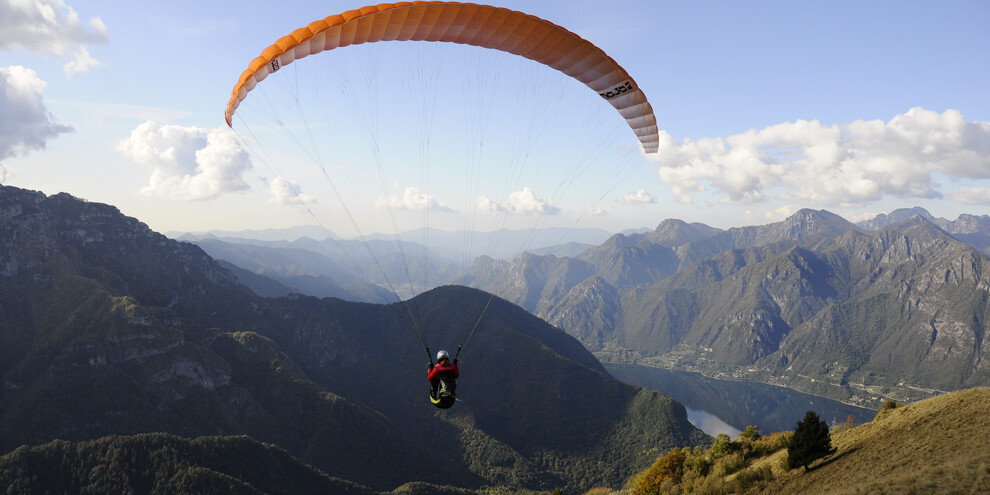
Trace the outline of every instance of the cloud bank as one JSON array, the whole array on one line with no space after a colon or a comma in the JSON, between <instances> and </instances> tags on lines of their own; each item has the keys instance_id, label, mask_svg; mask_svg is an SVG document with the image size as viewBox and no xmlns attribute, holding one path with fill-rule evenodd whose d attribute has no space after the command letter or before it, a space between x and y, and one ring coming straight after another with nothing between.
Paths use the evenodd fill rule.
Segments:
<instances>
[{"instance_id":1,"label":"cloud bank","mask_svg":"<svg viewBox=\"0 0 990 495\"><path fill-rule=\"evenodd\" d=\"M817 121L798 120L723 138L710 138L677 142L662 131L660 150L654 159L660 163L659 176L681 203L691 203L697 193L713 190L722 202L736 204L756 203L773 199L823 206L863 204L886 197L910 199L947 197L960 202L977 201L987 205L987 190L962 188L946 195L934 174L962 180L990 179L990 122L969 122L958 110L948 110L940 114L923 108L914 108L885 122L878 120L826 126Z\"/></svg>"},{"instance_id":2,"label":"cloud bank","mask_svg":"<svg viewBox=\"0 0 990 495\"><path fill-rule=\"evenodd\" d=\"M27 153L28 151L44 149L48 140L62 133L70 132L73 128L55 122L48 111L42 98L42 92L46 85L33 70L20 66L0 67L0 159Z\"/></svg>"},{"instance_id":3,"label":"cloud bank","mask_svg":"<svg viewBox=\"0 0 990 495\"><path fill-rule=\"evenodd\" d=\"M533 189L525 187L521 190L510 193L506 201L499 202L485 196L480 196L475 199L476 206L482 211L494 213L499 212L518 214L535 214L556 215L560 213L560 209L556 206L552 200L537 197Z\"/></svg>"},{"instance_id":4,"label":"cloud bank","mask_svg":"<svg viewBox=\"0 0 990 495\"><path fill-rule=\"evenodd\" d=\"M138 163L152 167L153 171L148 186L141 189L141 193L150 197L180 201L213 199L225 193L247 190L249 187L242 177L252 167L248 153L242 148L235 134L229 128L219 127L210 129L172 125L161 125L151 120L140 125L131 132L130 136L119 143L117 151Z\"/></svg>"},{"instance_id":5,"label":"cloud bank","mask_svg":"<svg viewBox=\"0 0 990 495\"><path fill-rule=\"evenodd\" d=\"M990 188L979 188L961 187L946 195L946 198L959 203L973 205L990 205Z\"/></svg>"},{"instance_id":6,"label":"cloud bank","mask_svg":"<svg viewBox=\"0 0 990 495\"><path fill-rule=\"evenodd\" d=\"M0 0L0 50L24 49L36 53L49 53L72 59L63 68L67 76L88 70L100 64L82 45L107 43L108 39L107 29L99 17L94 17L83 23L74 9L61 0Z\"/></svg>"}]
</instances>

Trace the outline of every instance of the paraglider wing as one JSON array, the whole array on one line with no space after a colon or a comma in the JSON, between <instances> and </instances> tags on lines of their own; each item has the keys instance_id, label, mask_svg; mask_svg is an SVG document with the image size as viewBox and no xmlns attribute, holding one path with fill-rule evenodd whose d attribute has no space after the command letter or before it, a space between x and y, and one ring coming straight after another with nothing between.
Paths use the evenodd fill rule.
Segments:
<instances>
[{"instance_id":1,"label":"paraglider wing","mask_svg":"<svg viewBox=\"0 0 990 495\"><path fill-rule=\"evenodd\" d=\"M645 95L629 74L601 49L564 28L537 17L503 8L466 3L438 1L434 2L418 1L368 6L320 19L276 41L251 62L234 87L225 115L229 127L236 108L253 88L269 75L294 61L316 53L352 45L382 41L436 41L472 45L516 54L556 69L582 82L609 102L627 121L647 153L656 153L659 142L657 123L652 108Z\"/></svg>"}]
</instances>

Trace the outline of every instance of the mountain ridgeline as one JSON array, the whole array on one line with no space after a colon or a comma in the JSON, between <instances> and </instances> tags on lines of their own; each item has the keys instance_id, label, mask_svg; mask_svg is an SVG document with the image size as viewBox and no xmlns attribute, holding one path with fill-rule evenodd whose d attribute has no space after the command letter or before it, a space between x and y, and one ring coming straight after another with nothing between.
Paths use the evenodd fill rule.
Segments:
<instances>
[{"instance_id":1,"label":"mountain ridgeline","mask_svg":"<svg viewBox=\"0 0 990 495\"><path fill-rule=\"evenodd\" d=\"M908 402L947 391L989 383L990 365L984 345L989 281L984 270L990 248L990 216L961 215L955 220L939 219L919 207L898 210L855 224L826 211L802 210L781 222L723 230L697 223L666 219L654 231L616 234L597 246L580 245L534 250L510 260L481 256L468 265L419 246L405 250L419 257L431 256L429 279L480 288L514 303L573 335L605 362L630 362L702 372L711 376L761 381L875 408L887 397ZM350 300L382 302L389 296L360 290L353 281L346 290L321 279L334 264L323 258L308 261L296 251L316 242L302 238L290 244L292 251L267 243L268 254L242 259L253 247L228 240L222 253L211 240L198 241L210 253L251 269L237 277L259 293L273 295L297 291L319 296L336 295ZM298 272L320 280L317 288L291 275ZM270 280L253 274L271 275L285 284L272 292ZM328 253L329 239L307 254ZM376 244L382 259L390 259L384 246ZM401 281L404 275L396 270L391 277Z\"/></svg>"},{"instance_id":2,"label":"mountain ridgeline","mask_svg":"<svg viewBox=\"0 0 990 495\"><path fill-rule=\"evenodd\" d=\"M573 258L522 256L502 268L513 275L512 290L500 294L581 340L603 360L619 362L631 361L784 385L812 393L875 407L883 395L911 401L939 392L990 384L990 349L983 345L990 311L990 261L985 254L990 218L964 215L952 223L912 209L909 216L900 210L859 226L826 211L801 210L780 223L724 230L667 219L651 233L618 236Z\"/></svg>"},{"instance_id":3,"label":"mountain ridgeline","mask_svg":"<svg viewBox=\"0 0 990 495\"><path fill-rule=\"evenodd\" d=\"M358 303L295 294L277 298L260 297L197 246L168 239L107 205L0 185L0 451L11 470L58 456L90 470L91 483L42 488L69 492L108 486L170 486L182 491L248 484L263 492L273 481L252 485L250 471L219 458L243 448L262 473L295 473L311 482L311 491L354 492L390 490L411 482L423 492L439 492L441 487L584 490L599 485L618 485L672 447L705 444L711 439L688 423L684 407L664 395L618 383L577 340L513 304L469 287L444 286L419 295L405 306ZM487 304L485 316L463 352L456 407L440 412L427 401L426 355L417 334L422 331L435 346L454 346ZM126 459L150 453L169 466L152 476Z\"/></svg>"}]
</instances>

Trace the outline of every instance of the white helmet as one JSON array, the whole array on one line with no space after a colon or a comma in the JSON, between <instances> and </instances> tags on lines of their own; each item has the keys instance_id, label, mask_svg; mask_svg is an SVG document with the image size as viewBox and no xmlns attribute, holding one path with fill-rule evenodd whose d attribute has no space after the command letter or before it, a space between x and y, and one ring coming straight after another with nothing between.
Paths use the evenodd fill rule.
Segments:
<instances>
[{"instance_id":1,"label":"white helmet","mask_svg":"<svg viewBox=\"0 0 990 495\"><path fill-rule=\"evenodd\" d=\"M449 356L447 352L444 350L440 350L437 354L437 361L438 363L444 359L445 359L449 360Z\"/></svg>"}]
</instances>

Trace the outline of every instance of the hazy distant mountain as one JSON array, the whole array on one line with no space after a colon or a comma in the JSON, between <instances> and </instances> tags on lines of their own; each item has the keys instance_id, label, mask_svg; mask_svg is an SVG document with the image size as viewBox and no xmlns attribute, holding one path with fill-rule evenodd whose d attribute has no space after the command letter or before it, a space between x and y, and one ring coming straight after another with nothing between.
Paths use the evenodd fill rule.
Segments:
<instances>
[{"instance_id":1,"label":"hazy distant mountain","mask_svg":"<svg viewBox=\"0 0 990 495\"><path fill-rule=\"evenodd\" d=\"M266 277L247 270L222 259L216 260L220 266L231 272L238 282L252 290L254 293L264 297L282 297L299 292L271 278Z\"/></svg>"},{"instance_id":2,"label":"hazy distant mountain","mask_svg":"<svg viewBox=\"0 0 990 495\"><path fill-rule=\"evenodd\" d=\"M710 238L722 232L720 229L715 228L696 222L690 224L680 220L672 219L668 219L661 222L654 231L648 233L645 237L652 242L669 247L673 247L683 245L692 242Z\"/></svg>"},{"instance_id":3,"label":"hazy distant mountain","mask_svg":"<svg viewBox=\"0 0 990 495\"><path fill-rule=\"evenodd\" d=\"M952 236L979 249L985 254L990 255L990 216L986 215L978 216L964 214L959 216L957 220L948 225L948 231L952 233Z\"/></svg>"},{"instance_id":4,"label":"hazy distant mountain","mask_svg":"<svg viewBox=\"0 0 990 495\"><path fill-rule=\"evenodd\" d=\"M875 230L907 220L916 215L931 222L957 239L972 245L986 254L990 254L990 216L986 215L979 216L967 214L962 214L954 221L935 217L923 208L918 207L893 210L890 214L880 214L872 219L856 224L867 230Z\"/></svg>"},{"instance_id":5,"label":"hazy distant mountain","mask_svg":"<svg viewBox=\"0 0 990 495\"><path fill-rule=\"evenodd\" d=\"M955 236L973 234L978 234L985 235L990 234L990 216L986 215L977 216L966 214L962 214L954 221L950 222L942 228L953 234Z\"/></svg>"},{"instance_id":6,"label":"hazy distant mountain","mask_svg":"<svg viewBox=\"0 0 990 495\"><path fill-rule=\"evenodd\" d=\"M531 249L527 251L532 254L539 255L552 255L558 257L576 257L590 249L594 248L596 245L573 242L559 245L549 246L537 249Z\"/></svg>"},{"instance_id":7,"label":"hazy distant mountain","mask_svg":"<svg viewBox=\"0 0 990 495\"><path fill-rule=\"evenodd\" d=\"M341 239L336 234L318 225L307 225L282 228L232 231L220 230L213 230L205 232L191 232L171 231L163 233L168 237L179 240L192 241L208 238L256 240L263 241L293 241L305 237L319 240L328 239Z\"/></svg>"},{"instance_id":8,"label":"hazy distant mountain","mask_svg":"<svg viewBox=\"0 0 990 495\"><path fill-rule=\"evenodd\" d=\"M368 274L363 272L359 266L349 260L345 254L325 255L310 249L295 247L295 243L276 243L276 247L271 247L266 243L233 243L211 238L194 242L212 257L229 263L255 276L272 280L289 289L289 293L300 293L317 297L336 297L350 301L383 303L395 301L399 298L386 287L378 286L370 282ZM239 280L254 290L258 283L251 283L254 279L241 275ZM260 295L286 295L276 292L264 292L255 290ZM367 265L364 269L370 271Z\"/></svg>"},{"instance_id":9,"label":"hazy distant mountain","mask_svg":"<svg viewBox=\"0 0 990 495\"><path fill-rule=\"evenodd\" d=\"M427 240L430 248L448 257L466 257L470 260L482 255L500 259L511 259L526 251L540 250L568 243L597 245L612 234L604 229L590 228L565 228L549 227L547 228L512 229L499 229L495 231L446 231L432 228L428 229L418 229L401 233L400 237L405 240L427 245ZM367 236L368 240L394 241L396 235L377 233Z\"/></svg>"},{"instance_id":10,"label":"hazy distant mountain","mask_svg":"<svg viewBox=\"0 0 990 495\"><path fill-rule=\"evenodd\" d=\"M281 232L287 235L305 233L302 228L284 230L228 232L226 237L219 237L213 233L202 235L184 234L180 238L198 245L213 257L230 263L251 274L271 279L295 292L318 297L336 297L351 301L382 303L410 297L431 288L476 277L465 268L476 260L468 251L475 251L502 256L514 256L530 245L545 246L531 251L537 254L554 254L558 256L575 256L594 246L577 242L553 245L540 244L565 238L601 241L609 235L604 231L596 229L501 230L495 233L472 233L466 240L464 232L448 232L435 229L423 229L402 233L402 242L397 242L394 236L370 235L363 240L343 240L330 238L319 241L304 236L291 240L261 240L238 236L255 235L271 238ZM261 279L245 277L245 284L253 288L257 284L261 295L274 294ZM469 244L477 247L465 251Z\"/></svg>"},{"instance_id":11,"label":"hazy distant mountain","mask_svg":"<svg viewBox=\"0 0 990 495\"><path fill-rule=\"evenodd\" d=\"M585 228L500 229L495 231L447 231L434 228L420 228L398 233L398 237L406 244L428 250L432 255L442 259L460 261L466 265L479 256L486 256L498 259L511 259L526 251L543 253L562 248L556 247L569 244L594 246L599 244L613 234L603 229ZM340 241L340 245L367 243L383 245L395 249L397 233L368 233L361 239L343 239L319 226L298 226L289 228L235 231L214 231L193 233L173 231L166 233L167 237L192 242L214 239L240 244L251 244L280 242L289 243L307 238L325 244L327 239Z\"/></svg>"},{"instance_id":12,"label":"hazy distant mountain","mask_svg":"<svg viewBox=\"0 0 990 495\"><path fill-rule=\"evenodd\" d=\"M911 208L903 208L894 210L889 214L881 213L869 220L858 222L857 225L866 230L873 231L904 221L916 215L920 216L932 222L937 222L937 219L925 209L921 207L915 207Z\"/></svg>"},{"instance_id":13,"label":"hazy distant mountain","mask_svg":"<svg viewBox=\"0 0 990 495\"><path fill-rule=\"evenodd\" d=\"M412 480L461 487L502 486L510 489L583 491L599 485L618 485L672 447L710 443L711 439L689 424L683 407L663 395L617 383L578 341L502 299L465 287L443 287L420 295L407 304L379 305L293 295L279 298L258 297L198 247L161 236L110 206L0 186L0 433L0 452L59 439L77 442L97 440L78 449L120 451L138 467L146 456L173 456L167 467L176 473L175 480L201 481L206 486L232 486L259 473L197 457L200 448L220 449L227 440L175 441L169 437L141 437L143 433L162 432L185 437L244 435L278 447L329 476L386 491ZM420 330L438 347L464 343L458 405L441 413L426 401L425 362ZM317 483L338 483L318 473L305 473L290 459L278 453L259 461L258 469L298 473ZM122 459L108 471L94 470L105 458L94 453L71 460L71 466L86 466L93 481L133 469ZM60 451L77 449L57 443L39 447L38 453ZM239 448L260 455L264 448L247 441ZM137 436L133 439L103 438L110 435Z\"/></svg>"}]
</instances>

